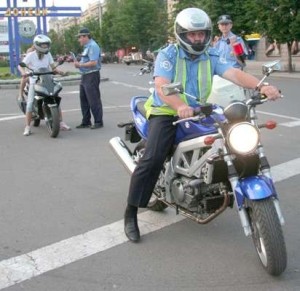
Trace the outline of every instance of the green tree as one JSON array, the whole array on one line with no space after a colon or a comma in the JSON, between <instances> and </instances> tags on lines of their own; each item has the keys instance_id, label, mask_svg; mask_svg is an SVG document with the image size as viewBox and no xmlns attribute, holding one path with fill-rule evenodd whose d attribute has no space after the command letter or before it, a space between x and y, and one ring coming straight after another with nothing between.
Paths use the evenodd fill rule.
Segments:
<instances>
[{"instance_id":1,"label":"green tree","mask_svg":"<svg viewBox=\"0 0 300 291\"><path fill-rule=\"evenodd\" d=\"M181 10L188 7L198 7L206 11L211 18L214 24L214 34L218 34L217 21L218 16L224 14L229 14L232 18L234 22L233 31L242 36L245 34L256 32L266 37L270 40L275 40L281 44L287 44L288 52L288 69L291 73L293 69L291 49L293 41L300 41L300 0L267 0L263 1L259 0L246 1L242 0L234 0L230 1L220 0L213 0L209 1L205 0L180 0L175 6L175 12L173 17Z\"/></svg>"},{"instance_id":2,"label":"green tree","mask_svg":"<svg viewBox=\"0 0 300 291\"><path fill-rule=\"evenodd\" d=\"M253 27L253 20L248 18L252 16L247 15L247 9L246 3L252 1L236 0L229 1L221 0L215 0L211 1L203 0L181 0L175 5L175 9L173 17L175 17L182 9L190 7L195 7L200 8L206 12L212 20L213 26L213 34L216 35L220 34L217 24L218 17L221 15L226 14L230 15L234 22L233 31L237 34L242 36L246 34L254 32Z\"/></svg>"},{"instance_id":3,"label":"green tree","mask_svg":"<svg viewBox=\"0 0 300 291\"><path fill-rule=\"evenodd\" d=\"M123 46L125 42L122 34L120 34L120 25L119 21L120 19L119 15L121 14L121 3L117 0L107 0L107 10L104 14L102 18L101 37L101 43L104 50L112 53Z\"/></svg>"},{"instance_id":4,"label":"green tree","mask_svg":"<svg viewBox=\"0 0 300 291\"><path fill-rule=\"evenodd\" d=\"M288 71L291 72L293 71L292 57L291 50L293 41L300 41L300 0L268 0L262 1L254 0L250 3L246 4L246 7L248 7L248 16L253 18L256 28L258 32L267 37L272 41L276 40L277 43L283 44L287 44L288 54Z\"/></svg>"},{"instance_id":5,"label":"green tree","mask_svg":"<svg viewBox=\"0 0 300 291\"><path fill-rule=\"evenodd\" d=\"M80 53L81 49L76 36L77 35L80 28L78 25L73 25L75 26L72 26L68 29L64 31L63 35L64 39L65 53L67 53L71 51L75 53L75 54Z\"/></svg>"},{"instance_id":6,"label":"green tree","mask_svg":"<svg viewBox=\"0 0 300 291\"><path fill-rule=\"evenodd\" d=\"M107 1L107 11L104 13L102 25L102 39L103 45L106 49L115 50L123 47L135 46L142 51L145 51L149 48L154 49L165 43L167 39L167 21L168 21L165 2L161 0L122 0L120 1L112 0Z\"/></svg>"},{"instance_id":7,"label":"green tree","mask_svg":"<svg viewBox=\"0 0 300 291\"><path fill-rule=\"evenodd\" d=\"M57 32L51 29L48 33L48 36L51 40L52 41L51 46L51 53L53 56L60 55L65 53L65 47L63 39L63 36L58 34Z\"/></svg>"}]
</instances>

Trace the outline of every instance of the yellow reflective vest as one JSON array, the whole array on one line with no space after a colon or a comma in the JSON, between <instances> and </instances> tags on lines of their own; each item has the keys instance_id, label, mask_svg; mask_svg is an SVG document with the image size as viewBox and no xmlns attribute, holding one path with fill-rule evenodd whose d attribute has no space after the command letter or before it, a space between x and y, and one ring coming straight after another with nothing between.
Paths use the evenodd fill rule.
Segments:
<instances>
[{"instance_id":1,"label":"yellow reflective vest","mask_svg":"<svg viewBox=\"0 0 300 291\"><path fill-rule=\"evenodd\" d=\"M211 89L212 85L211 66L209 56L207 60L199 61L198 68L198 86L200 95L198 100L199 104L204 104L209 96ZM153 106L153 94L151 94L145 103L146 115L148 119L150 115L169 115L176 116L177 112L168 105L164 103L160 106ZM187 80L187 75L186 62L185 58L180 58L179 55L178 47L176 44L177 55L174 82L181 82L185 91L186 84ZM187 98L186 98L185 94L179 94L181 99L187 104L188 104ZM207 55L209 53L205 52Z\"/></svg>"}]
</instances>

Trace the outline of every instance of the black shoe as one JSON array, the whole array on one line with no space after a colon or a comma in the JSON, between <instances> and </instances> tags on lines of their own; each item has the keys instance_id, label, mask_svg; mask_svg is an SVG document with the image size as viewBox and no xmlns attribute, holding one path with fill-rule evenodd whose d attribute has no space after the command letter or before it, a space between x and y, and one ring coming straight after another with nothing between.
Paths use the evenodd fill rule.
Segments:
<instances>
[{"instance_id":1,"label":"black shoe","mask_svg":"<svg viewBox=\"0 0 300 291\"><path fill-rule=\"evenodd\" d=\"M125 215L124 222L124 230L127 237L130 241L134 242L138 242L140 239L140 233L137 222L137 218L135 217L126 217Z\"/></svg>"},{"instance_id":2,"label":"black shoe","mask_svg":"<svg viewBox=\"0 0 300 291\"><path fill-rule=\"evenodd\" d=\"M88 124L81 124L75 127L78 128L89 128L92 126Z\"/></svg>"},{"instance_id":3,"label":"black shoe","mask_svg":"<svg viewBox=\"0 0 300 291\"><path fill-rule=\"evenodd\" d=\"M89 128L91 129L95 129L102 128L103 127L103 123L96 123Z\"/></svg>"}]
</instances>

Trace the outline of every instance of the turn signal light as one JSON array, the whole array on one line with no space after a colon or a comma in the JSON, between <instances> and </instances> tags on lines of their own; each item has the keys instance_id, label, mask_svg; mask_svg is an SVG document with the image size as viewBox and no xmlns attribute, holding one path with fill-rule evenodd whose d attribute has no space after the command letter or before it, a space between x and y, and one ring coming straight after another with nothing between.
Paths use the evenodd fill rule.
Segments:
<instances>
[{"instance_id":1,"label":"turn signal light","mask_svg":"<svg viewBox=\"0 0 300 291\"><path fill-rule=\"evenodd\" d=\"M270 120L265 123L265 127L268 129L275 129L273 128L277 127L277 123L274 121Z\"/></svg>"},{"instance_id":2,"label":"turn signal light","mask_svg":"<svg viewBox=\"0 0 300 291\"><path fill-rule=\"evenodd\" d=\"M211 136L207 136L206 138L205 136L204 143L206 145L212 145L214 143L215 139L215 137Z\"/></svg>"}]
</instances>

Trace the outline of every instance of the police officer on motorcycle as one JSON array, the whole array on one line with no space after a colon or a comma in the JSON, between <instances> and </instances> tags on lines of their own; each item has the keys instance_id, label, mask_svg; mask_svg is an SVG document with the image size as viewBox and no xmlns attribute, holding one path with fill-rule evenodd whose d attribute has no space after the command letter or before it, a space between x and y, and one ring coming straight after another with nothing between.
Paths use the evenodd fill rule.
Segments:
<instances>
[{"instance_id":1,"label":"police officer on motorcycle","mask_svg":"<svg viewBox=\"0 0 300 291\"><path fill-rule=\"evenodd\" d=\"M149 121L148 137L144 154L137 165L132 175L129 190L126 209L124 217L124 231L130 241L137 242L141 239L138 225L137 214L139 207L146 208L151 196L164 162L172 147L175 137L176 128L172 123L179 118L185 118L193 116L194 108L205 102L211 90L213 75L218 75L233 82L242 87L253 89L257 87L259 80L253 76L233 67L229 64L220 63L217 51L210 47L212 36L212 26L211 19L203 10L196 8L188 8L181 11L177 16L174 24L174 28L177 44L171 44L160 51L156 59L154 73L155 90L146 102L145 107ZM181 82L185 92L193 96L200 96L198 101L183 94L167 96L163 94L161 86L174 82ZM278 89L269 85L258 89L270 99L277 99L280 95Z\"/></svg>"}]
</instances>

